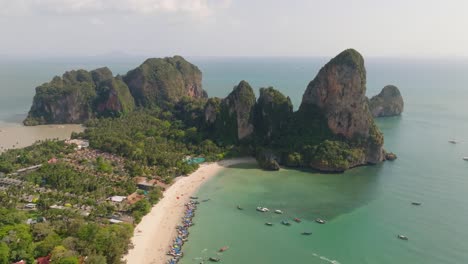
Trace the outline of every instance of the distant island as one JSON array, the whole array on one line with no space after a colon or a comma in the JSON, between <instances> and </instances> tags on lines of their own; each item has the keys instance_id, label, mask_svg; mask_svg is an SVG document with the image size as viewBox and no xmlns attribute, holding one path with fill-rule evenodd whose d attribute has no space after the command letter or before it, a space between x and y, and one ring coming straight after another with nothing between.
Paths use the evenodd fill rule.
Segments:
<instances>
[{"instance_id":1,"label":"distant island","mask_svg":"<svg viewBox=\"0 0 468 264\"><path fill-rule=\"evenodd\" d=\"M143 64L124 75L114 77L108 68L102 68L91 71L80 70L68 72L36 88L33 104L24 125L61 123L80 123L107 118L123 117L133 112L140 112L152 109L160 109L176 116L185 126L195 128L198 138L211 140L219 147L235 147L239 153L255 156L263 169L277 170L281 166L310 168L330 172L340 172L356 166L378 163L385 160L387 155L383 148L384 139L372 117L400 114L403 109L402 97L395 86L385 87L381 94L368 100L366 96L366 73L363 57L356 50L348 49L338 55L325 65L307 87L298 110L294 112L290 99L272 87L261 88L258 101L249 82L241 81L225 99L209 98L201 86L202 74L198 68L181 57L147 59Z\"/></svg>"}]
</instances>

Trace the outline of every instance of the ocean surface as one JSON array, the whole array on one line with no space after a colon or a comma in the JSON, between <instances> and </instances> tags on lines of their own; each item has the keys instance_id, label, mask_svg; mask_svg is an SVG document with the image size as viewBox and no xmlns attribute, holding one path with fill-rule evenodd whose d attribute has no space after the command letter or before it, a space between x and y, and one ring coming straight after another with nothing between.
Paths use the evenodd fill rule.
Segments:
<instances>
[{"instance_id":1,"label":"ocean surface","mask_svg":"<svg viewBox=\"0 0 468 264\"><path fill-rule=\"evenodd\" d=\"M264 172L252 165L241 165L225 170L202 187L197 194L202 199L212 199L199 205L188 242L184 247L183 264L198 263L209 257L219 256L225 264L251 263L262 264L307 263L339 263L343 264L388 263L448 264L468 263L468 162L461 159L468 154L468 60L446 59L412 59L368 58L366 62L368 96L376 95L387 83L398 86L405 99L405 113L400 117L380 119L376 122L385 135L385 148L398 154L398 160L375 166L356 168L342 174L320 174L312 172L284 169L278 172ZM225 97L240 80L245 79L255 88L273 86L290 96L296 108L309 81L313 79L320 68L330 58L188 58L200 67L204 74L204 87L211 96ZM107 64L115 74L122 74L141 63L142 59L134 58L101 60L75 59L0 62L0 126L18 125L29 109L36 86L67 70L77 68L93 69ZM285 214L261 213L255 211L256 206L266 206L272 210L281 209ZM286 226L279 224L282 219L302 218L302 222ZM318 216L328 221L324 226L313 222ZM396 239L398 234L409 236L409 242ZM229 250L223 253L216 253L222 246L229 246ZM422 206L411 206L412 201L422 202ZM305 231L312 231L312 236L300 235ZM449 144L450 139L459 140L459 144ZM275 224L271 227L263 225L267 221ZM245 210L235 209L240 204Z\"/></svg>"}]
</instances>

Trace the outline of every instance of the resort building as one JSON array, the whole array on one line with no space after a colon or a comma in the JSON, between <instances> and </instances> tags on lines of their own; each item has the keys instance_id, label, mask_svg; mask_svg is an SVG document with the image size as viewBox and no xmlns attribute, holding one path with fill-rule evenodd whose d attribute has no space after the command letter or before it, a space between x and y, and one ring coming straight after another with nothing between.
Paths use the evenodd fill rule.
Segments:
<instances>
[{"instance_id":1,"label":"resort building","mask_svg":"<svg viewBox=\"0 0 468 264\"><path fill-rule=\"evenodd\" d=\"M66 145L67 144L75 144L77 146L76 149L79 150L90 147L89 146L89 141L87 140L75 139L65 140Z\"/></svg>"}]
</instances>

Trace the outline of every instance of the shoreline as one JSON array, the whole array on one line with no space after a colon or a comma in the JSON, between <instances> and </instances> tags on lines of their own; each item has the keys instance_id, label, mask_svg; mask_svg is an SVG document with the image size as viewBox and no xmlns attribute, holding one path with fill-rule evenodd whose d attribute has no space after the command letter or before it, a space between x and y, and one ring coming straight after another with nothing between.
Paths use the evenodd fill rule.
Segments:
<instances>
[{"instance_id":1,"label":"shoreline","mask_svg":"<svg viewBox=\"0 0 468 264\"><path fill-rule=\"evenodd\" d=\"M180 224L186 208L185 204L189 202L192 195L205 183L224 169L230 166L243 163L250 163L255 162L255 159L248 157L242 158L230 159L208 164L203 164L193 173L185 177L180 177L164 192L163 197L142 220L135 228L131 242L133 246L123 258L129 264L149 263L160 264L166 263L169 258L166 254L170 246L177 235L176 227Z\"/></svg>"},{"instance_id":2,"label":"shoreline","mask_svg":"<svg viewBox=\"0 0 468 264\"><path fill-rule=\"evenodd\" d=\"M21 124L7 123L0 123L0 153L7 150L27 147L39 140L53 139L57 138L61 140L70 139L72 132L82 132L85 128L80 124L56 124L33 126L25 126Z\"/></svg>"}]
</instances>

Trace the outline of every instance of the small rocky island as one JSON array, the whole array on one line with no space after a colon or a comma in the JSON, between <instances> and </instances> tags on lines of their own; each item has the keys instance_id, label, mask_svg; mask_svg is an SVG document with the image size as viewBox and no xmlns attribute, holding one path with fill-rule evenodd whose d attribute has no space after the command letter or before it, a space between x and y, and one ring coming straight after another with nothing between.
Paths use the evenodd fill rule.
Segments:
<instances>
[{"instance_id":1,"label":"small rocky island","mask_svg":"<svg viewBox=\"0 0 468 264\"><path fill-rule=\"evenodd\" d=\"M396 116L400 115L403 111L404 107L404 103L403 98L399 90L396 86L390 85L386 85L379 94L373 97L369 100L369 104L370 110L374 118L375 117L385 117Z\"/></svg>"},{"instance_id":2,"label":"small rocky island","mask_svg":"<svg viewBox=\"0 0 468 264\"><path fill-rule=\"evenodd\" d=\"M113 76L109 69L103 68L90 71L81 70L68 72L37 88L32 107L24 124L31 125L57 123L81 123L89 119L119 117L133 111L156 108L165 110L187 127L193 127L199 138L212 141L219 146L237 148L238 153L256 156L261 168L276 170L281 166L311 168L328 172L341 172L353 167L381 162L386 159L386 153L383 149L383 136L374 122L371 111L378 108L387 109L384 105L394 93L393 88L385 88L377 99L372 98L369 102L366 96L366 73L363 57L355 50L348 48L325 65L307 87L298 110L294 112L291 99L272 87L261 88L258 100L249 82L241 81L226 98L209 98L201 86L202 74L197 67L179 56L159 59L148 59L141 65L124 76ZM370 107L374 103L376 108Z\"/></svg>"}]
</instances>

